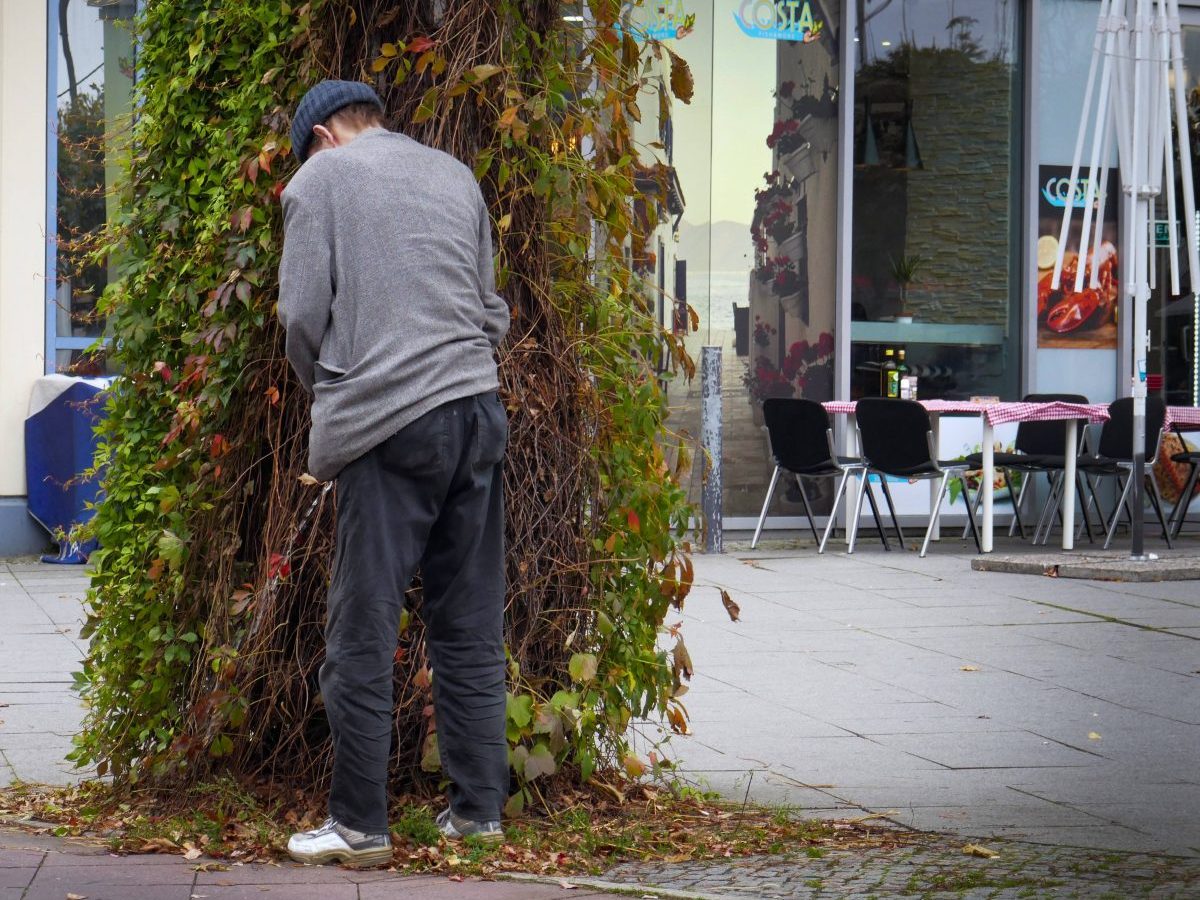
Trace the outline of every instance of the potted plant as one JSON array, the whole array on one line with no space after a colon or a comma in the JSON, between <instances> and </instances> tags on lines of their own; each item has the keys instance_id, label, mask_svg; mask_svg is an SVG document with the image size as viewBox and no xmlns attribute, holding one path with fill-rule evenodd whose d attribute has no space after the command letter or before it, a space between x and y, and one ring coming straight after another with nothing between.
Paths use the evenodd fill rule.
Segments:
<instances>
[{"instance_id":1,"label":"potted plant","mask_svg":"<svg viewBox=\"0 0 1200 900\"><path fill-rule=\"evenodd\" d=\"M911 323L913 319L913 312L908 303L909 287L916 279L919 272L927 262L927 258L918 254L903 255L898 259L890 256L892 277L899 286L901 303L900 312L896 317L896 323Z\"/></svg>"},{"instance_id":2,"label":"potted plant","mask_svg":"<svg viewBox=\"0 0 1200 900\"><path fill-rule=\"evenodd\" d=\"M801 288L800 277L796 268L796 264L785 257L779 258L787 260L783 265L777 266L772 281L772 290L779 298L787 298L799 292Z\"/></svg>"}]
</instances>

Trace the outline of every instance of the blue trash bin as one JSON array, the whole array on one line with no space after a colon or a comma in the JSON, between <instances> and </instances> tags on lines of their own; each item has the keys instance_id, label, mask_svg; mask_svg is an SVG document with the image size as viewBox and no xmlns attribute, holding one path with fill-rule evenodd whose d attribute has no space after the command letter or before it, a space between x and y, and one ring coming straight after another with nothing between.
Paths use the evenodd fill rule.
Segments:
<instances>
[{"instance_id":1,"label":"blue trash bin","mask_svg":"<svg viewBox=\"0 0 1200 900\"><path fill-rule=\"evenodd\" d=\"M92 466L98 442L94 428L104 415L107 380L77 380L25 421L25 441L28 508L31 515L59 544L59 554L42 556L42 562L62 564L83 564L96 545L95 540L79 545L70 539L72 529L89 521L94 514L93 506L101 497L100 478L86 478L82 475Z\"/></svg>"}]
</instances>

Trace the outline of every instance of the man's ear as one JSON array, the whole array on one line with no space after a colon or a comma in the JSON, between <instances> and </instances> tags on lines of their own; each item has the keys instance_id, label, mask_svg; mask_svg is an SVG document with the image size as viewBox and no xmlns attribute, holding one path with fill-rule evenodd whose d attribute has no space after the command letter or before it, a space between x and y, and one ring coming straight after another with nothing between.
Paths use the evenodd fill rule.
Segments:
<instances>
[{"instance_id":1,"label":"man's ear","mask_svg":"<svg viewBox=\"0 0 1200 900\"><path fill-rule=\"evenodd\" d=\"M313 126L313 132L314 136L332 148L338 146L338 142L332 133L325 125L319 124Z\"/></svg>"}]
</instances>

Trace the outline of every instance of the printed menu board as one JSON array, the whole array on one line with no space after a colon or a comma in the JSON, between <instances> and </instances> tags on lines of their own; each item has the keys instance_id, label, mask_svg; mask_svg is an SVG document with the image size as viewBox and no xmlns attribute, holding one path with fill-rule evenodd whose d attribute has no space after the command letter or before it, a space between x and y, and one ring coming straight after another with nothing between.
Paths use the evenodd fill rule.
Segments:
<instances>
[{"instance_id":1,"label":"printed menu board","mask_svg":"<svg viewBox=\"0 0 1200 900\"><path fill-rule=\"evenodd\" d=\"M1111 171L1103 189L1106 197L1099 239L1095 239L1095 217L1098 213L1100 193L1094 205L1087 258L1081 261L1080 249L1087 188L1087 171L1080 172L1059 291L1052 288L1053 271L1059 250L1063 213L1070 196L1070 167L1042 165L1039 169L1039 235L1037 245L1037 315L1039 347L1079 349L1109 349L1117 346L1117 318L1119 299L1117 235L1120 193L1116 171ZM1081 265L1084 271L1083 289L1076 292L1076 277ZM1092 268L1097 267L1097 284L1093 287Z\"/></svg>"}]
</instances>

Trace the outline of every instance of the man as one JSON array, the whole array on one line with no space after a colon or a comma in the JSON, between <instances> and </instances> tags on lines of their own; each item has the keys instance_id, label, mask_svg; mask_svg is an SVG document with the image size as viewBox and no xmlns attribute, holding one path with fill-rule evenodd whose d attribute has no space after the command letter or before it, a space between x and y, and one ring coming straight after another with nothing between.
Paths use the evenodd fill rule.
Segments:
<instances>
[{"instance_id":1,"label":"man","mask_svg":"<svg viewBox=\"0 0 1200 900\"><path fill-rule=\"evenodd\" d=\"M419 565L425 594L421 611L432 670L438 745L451 803L437 820L446 837L501 838L499 819L509 785L505 724L504 600L502 466L507 436L506 414L499 400L495 349L507 331L510 312L495 291L490 219L473 172L451 157L383 127L382 104L373 90L362 82L324 81L306 93L294 117L291 147L303 164L284 192L285 238L280 271L279 316L286 329L286 353L300 381L313 395L309 466L315 478L337 480L337 536L320 684L333 738L334 762L328 819L322 827L292 836L288 852L299 862L371 865L391 861L386 782L393 717L393 667L404 594Z\"/></svg>"}]
</instances>

